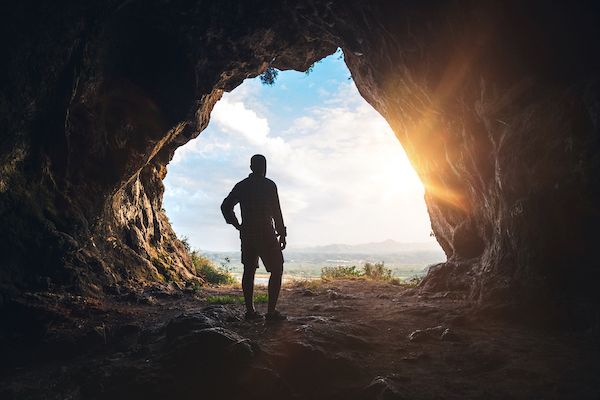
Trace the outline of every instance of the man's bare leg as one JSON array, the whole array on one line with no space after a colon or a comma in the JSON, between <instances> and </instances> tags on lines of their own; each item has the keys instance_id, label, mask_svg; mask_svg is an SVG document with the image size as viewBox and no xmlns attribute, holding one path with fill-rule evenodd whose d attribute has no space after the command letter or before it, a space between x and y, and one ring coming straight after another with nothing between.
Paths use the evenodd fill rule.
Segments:
<instances>
[{"instance_id":1,"label":"man's bare leg","mask_svg":"<svg viewBox=\"0 0 600 400\"><path fill-rule=\"evenodd\" d=\"M269 280L268 287L268 313L270 314L275 312L276 306L278 299L281 287L282 281L282 269L278 270L280 271L275 271L271 273Z\"/></svg>"},{"instance_id":2,"label":"man's bare leg","mask_svg":"<svg viewBox=\"0 0 600 400\"><path fill-rule=\"evenodd\" d=\"M254 305L253 298L254 280L256 268L254 267L244 267L244 270L242 280L242 286L244 297L247 313L253 313L256 311Z\"/></svg>"}]
</instances>

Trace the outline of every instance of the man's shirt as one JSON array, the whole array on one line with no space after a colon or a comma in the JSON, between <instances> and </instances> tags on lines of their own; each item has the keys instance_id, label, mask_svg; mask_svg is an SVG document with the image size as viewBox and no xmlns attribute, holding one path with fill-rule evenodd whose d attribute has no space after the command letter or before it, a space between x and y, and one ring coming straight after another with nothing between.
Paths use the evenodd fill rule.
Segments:
<instances>
[{"instance_id":1,"label":"man's shirt","mask_svg":"<svg viewBox=\"0 0 600 400\"><path fill-rule=\"evenodd\" d=\"M234 212L234 206L239 203L241 208L242 222L240 231L242 240L247 239L251 240L256 239L262 239L274 234L274 228L278 235L286 236L286 232L284 224L278 196L276 184L268 178L251 173L249 177L237 183L229 194L224 200L221 206L222 213L227 223L236 225L237 218Z\"/></svg>"}]
</instances>

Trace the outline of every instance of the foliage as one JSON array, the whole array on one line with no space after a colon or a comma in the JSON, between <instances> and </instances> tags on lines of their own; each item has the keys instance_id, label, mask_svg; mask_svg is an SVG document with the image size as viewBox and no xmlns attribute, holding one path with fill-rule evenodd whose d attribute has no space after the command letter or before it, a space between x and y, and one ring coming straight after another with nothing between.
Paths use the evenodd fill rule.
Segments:
<instances>
[{"instance_id":1,"label":"foliage","mask_svg":"<svg viewBox=\"0 0 600 400\"><path fill-rule=\"evenodd\" d=\"M190 242L189 244L189 239L187 236L183 236L180 240L180 241L183 245L187 252L190 253L191 249Z\"/></svg>"},{"instance_id":2,"label":"foliage","mask_svg":"<svg viewBox=\"0 0 600 400\"><path fill-rule=\"evenodd\" d=\"M192 251L190 256L197 275L201 276L207 283L215 285L231 284L235 284L236 280L231 273L222 267L215 266L214 262L203 256L197 251Z\"/></svg>"},{"instance_id":3,"label":"foliage","mask_svg":"<svg viewBox=\"0 0 600 400\"><path fill-rule=\"evenodd\" d=\"M321 280L345 279L349 279L361 277L364 273L355 266L334 266L330 267L323 267L321 271Z\"/></svg>"},{"instance_id":4,"label":"foliage","mask_svg":"<svg viewBox=\"0 0 600 400\"><path fill-rule=\"evenodd\" d=\"M279 71L277 70L273 67L268 67L259 77L260 80L262 84L268 85L270 86L274 84L277 78Z\"/></svg>"},{"instance_id":5,"label":"foliage","mask_svg":"<svg viewBox=\"0 0 600 400\"><path fill-rule=\"evenodd\" d=\"M211 295L206 298L207 303L212 304L244 304L244 297L239 295ZM268 295L265 293L261 293L254 296L254 303L264 303L268 302Z\"/></svg>"},{"instance_id":6,"label":"foliage","mask_svg":"<svg viewBox=\"0 0 600 400\"><path fill-rule=\"evenodd\" d=\"M383 281L398 285L402 282L397 278L392 277L392 269L386 268L383 262L375 263L371 263L367 262L360 268L356 266L342 266L326 267L322 268L321 275L321 280L348 279L353 279L360 278L379 281Z\"/></svg>"},{"instance_id":7,"label":"foliage","mask_svg":"<svg viewBox=\"0 0 600 400\"><path fill-rule=\"evenodd\" d=\"M316 65L317 64L321 62L323 60L319 60L310 65L304 73L308 76L309 75L313 72Z\"/></svg>"},{"instance_id":8,"label":"foliage","mask_svg":"<svg viewBox=\"0 0 600 400\"><path fill-rule=\"evenodd\" d=\"M199 282L195 281L196 282L192 282L191 287L191 289L195 292L199 292L201 290L202 286Z\"/></svg>"},{"instance_id":9,"label":"foliage","mask_svg":"<svg viewBox=\"0 0 600 400\"><path fill-rule=\"evenodd\" d=\"M380 280L387 281L391 279L391 275L392 273L391 269L385 267L383 262L373 264L366 262L363 267L365 277L374 280Z\"/></svg>"}]
</instances>

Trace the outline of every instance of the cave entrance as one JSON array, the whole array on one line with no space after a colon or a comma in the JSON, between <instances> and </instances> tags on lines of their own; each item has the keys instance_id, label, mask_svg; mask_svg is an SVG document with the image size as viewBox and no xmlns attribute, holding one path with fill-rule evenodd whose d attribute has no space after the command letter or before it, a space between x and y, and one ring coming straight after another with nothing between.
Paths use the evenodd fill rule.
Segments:
<instances>
[{"instance_id":1,"label":"cave entrance","mask_svg":"<svg viewBox=\"0 0 600 400\"><path fill-rule=\"evenodd\" d=\"M219 206L234 184L249 174L249 159L254 153L264 154L268 161L267 176L277 182L284 217L288 230L288 248L286 252L286 271L289 276L318 277L322 266L384 261L396 276L405 278L424 274L427 266L445 259L444 253L431 235L431 226L424 199L424 189L401 146L385 119L361 97L344 62L342 50L314 64L307 72L269 70L258 78L249 79L230 93L225 93L212 112L210 124L199 137L178 148L169 166L165 183L164 206L176 232L192 248L221 263L226 262L235 275L241 275L242 269L239 257L239 238L237 232L223 221Z\"/></svg>"}]
</instances>

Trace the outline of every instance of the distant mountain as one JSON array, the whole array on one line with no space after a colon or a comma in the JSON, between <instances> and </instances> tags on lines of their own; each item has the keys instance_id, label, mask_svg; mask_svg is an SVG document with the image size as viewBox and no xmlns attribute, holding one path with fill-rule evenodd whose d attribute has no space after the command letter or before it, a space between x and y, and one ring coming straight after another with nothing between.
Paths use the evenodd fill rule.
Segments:
<instances>
[{"instance_id":1,"label":"distant mountain","mask_svg":"<svg viewBox=\"0 0 600 400\"><path fill-rule=\"evenodd\" d=\"M442 252L437 243L427 242L404 243L389 239L385 241L351 245L345 244L333 244L321 246L305 247L296 248L290 247L288 251L296 253L316 253L339 254L389 254L420 251L437 251Z\"/></svg>"}]
</instances>

